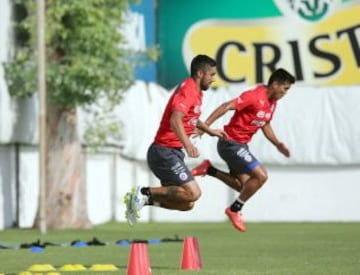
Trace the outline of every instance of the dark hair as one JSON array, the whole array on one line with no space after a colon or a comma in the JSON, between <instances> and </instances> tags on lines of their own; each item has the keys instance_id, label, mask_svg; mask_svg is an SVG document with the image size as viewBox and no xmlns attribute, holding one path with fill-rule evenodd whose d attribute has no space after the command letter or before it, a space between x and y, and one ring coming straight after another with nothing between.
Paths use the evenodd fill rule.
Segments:
<instances>
[{"instance_id":1,"label":"dark hair","mask_svg":"<svg viewBox=\"0 0 360 275\"><path fill-rule=\"evenodd\" d=\"M199 69L204 70L208 68L206 67L215 67L216 65L216 61L212 58L206 55L197 55L192 59L190 71L191 71L191 75L192 77L196 75L196 73Z\"/></svg>"},{"instance_id":2,"label":"dark hair","mask_svg":"<svg viewBox=\"0 0 360 275\"><path fill-rule=\"evenodd\" d=\"M268 81L268 85L269 85L275 81L280 82L278 83L283 83L288 82L291 84L295 83L295 77L285 70L281 68L276 70L271 74L271 75Z\"/></svg>"}]
</instances>

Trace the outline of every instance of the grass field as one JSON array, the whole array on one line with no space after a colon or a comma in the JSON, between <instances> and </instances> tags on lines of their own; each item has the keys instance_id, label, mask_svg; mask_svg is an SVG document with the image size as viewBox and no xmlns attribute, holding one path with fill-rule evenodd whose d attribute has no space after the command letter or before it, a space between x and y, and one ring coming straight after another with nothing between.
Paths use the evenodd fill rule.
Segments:
<instances>
[{"instance_id":1,"label":"grass field","mask_svg":"<svg viewBox=\"0 0 360 275\"><path fill-rule=\"evenodd\" d=\"M28 269L32 264L52 264L57 270L62 266L68 264L81 264L88 268L95 264L113 264L120 270L113 272L82 271L78 272L58 272L62 274L126 274L130 247L116 245L116 241L123 239L153 239L174 238L175 234L182 238L189 236L194 236L198 238L203 264L203 268L199 271L185 271L179 270L183 246L182 242L166 242L158 244L148 244L148 250L153 274L215 274L223 275L230 274L327 274L360 274L360 223L248 223L248 232L240 233L234 230L229 223L142 223L131 229L126 224L118 223L110 223L88 230L73 230L51 231L41 236L37 230L30 230L10 229L0 232L0 244L9 245L36 242L39 238L42 242L69 243L74 240L89 241L95 237L99 240L107 243L106 246L75 247L67 245L62 247L56 246L47 246L42 253L35 253L27 249L0 249L0 273L9 274L17 274Z\"/></svg>"}]
</instances>

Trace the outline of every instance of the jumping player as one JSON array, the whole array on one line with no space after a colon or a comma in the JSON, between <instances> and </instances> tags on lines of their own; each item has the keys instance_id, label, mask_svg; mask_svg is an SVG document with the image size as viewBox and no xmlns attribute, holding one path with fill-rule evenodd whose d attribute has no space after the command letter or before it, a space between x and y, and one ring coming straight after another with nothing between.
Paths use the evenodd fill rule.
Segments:
<instances>
[{"instance_id":1,"label":"jumping player","mask_svg":"<svg viewBox=\"0 0 360 275\"><path fill-rule=\"evenodd\" d=\"M203 93L214 82L216 73L216 61L205 55L199 55L194 57L191 63L191 76L183 81L178 87L169 100L165 110L158 130L153 143L149 147L147 155L148 164L153 173L160 179L161 187L138 187L125 194L124 201L126 205L126 209L125 216L131 226L138 220L140 210L145 205L153 205L169 209L184 211L191 210L194 206L195 201L200 197L201 191L191 172L184 162L185 152L190 158L195 158L199 157L199 151L190 141L189 136L193 133L196 128L212 136L216 136L222 139L226 137L224 130L215 130L210 128L205 124L199 120L201 113L201 108Z\"/></svg>"},{"instance_id":2,"label":"jumping player","mask_svg":"<svg viewBox=\"0 0 360 275\"><path fill-rule=\"evenodd\" d=\"M239 192L239 197L230 206L226 208L225 213L229 218L236 229L242 232L246 231L241 212L243 206L262 186L266 181L268 177L265 169L249 150L248 143L256 132L261 129L267 139L286 157L290 157L290 153L286 145L278 140L270 124L276 107L277 101L285 95L295 81L294 77L284 69L278 69L271 74L267 85L260 85L253 89L244 92L234 99L224 103L214 110L204 123L209 126L216 120L230 110L235 110L235 111L229 123L223 128L227 135L227 140L218 140L217 149L220 157L225 161L229 168L229 173L221 171L214 167L209 160L205 160L191 171L194 176L201 176L210 175L220 180L230 187Z\"/></svg>"}]
</instances>

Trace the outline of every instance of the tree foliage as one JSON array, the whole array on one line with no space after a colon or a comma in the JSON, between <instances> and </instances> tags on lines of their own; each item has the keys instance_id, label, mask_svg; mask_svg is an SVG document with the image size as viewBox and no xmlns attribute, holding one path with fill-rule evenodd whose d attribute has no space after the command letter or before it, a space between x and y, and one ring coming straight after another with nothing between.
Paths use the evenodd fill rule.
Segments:
<instances>
[{"instance_id":1,"label":"tree foliage","mask_svg":"<svg viewBox=\"0 0 360 275\"><path fill-rule=\"evenodd\" d=\"M125 11L132 0L54 0L46 2L46 71L47 99L49 103L64 109L70 109L80 106L86 106L104 104L107 112L121 101L123 91L130 86L133 80L133 63L137 53L126 50L123 46L126 42L125 38L120 31L120 26L125 23ZM12 61L4 65L7 84L11 95L18 97L29 96L35 92L37 83L36 70L37 55L36 0L16 0L13 4L14 42L16 46L12 53ZM105 127L96 138L105 139ZM93 127L88 136L95 138L96 134ZM106 128L114 131L114 124Z\"/></svg>"}]
</instances>

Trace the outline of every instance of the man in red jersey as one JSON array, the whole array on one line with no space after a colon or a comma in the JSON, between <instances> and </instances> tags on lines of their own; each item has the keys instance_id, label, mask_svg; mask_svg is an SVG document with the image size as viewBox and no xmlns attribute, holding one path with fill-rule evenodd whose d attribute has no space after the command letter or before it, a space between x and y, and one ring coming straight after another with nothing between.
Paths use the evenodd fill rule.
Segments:
<instances>
[{"instance_id":1,"label":"man in red jersey","mask_svg":"<svg viewBox=\"0 0 360 275\"><path fill-rule=\"evenodd\" d=\"M191 76L183 81L178 87L167 103L161 122L153 143L149 147L147 155L148 164L153 173L160 179L162 187L138 187L125 194L124 201L126 205L126 210L125 215L131 227L136 222L139 215L138 213L144 205L154 205L169 209L187 211L192 209L196 200L200 197L201 191L191 172L184 162L185 155L184 150L189 157L195 158L199 157L199 151L190 141L189 137L194 131L196 127L212 136L216 136L222 139L227 137L223 130L215 130L210 128L200 120L203 90L207 90L212 82L214 82L216 73L216 61L205 55L199 55L194 57L191 63Z\"/></svg>"},{"instance_id":2,"label":"man in red jersey","mask_svg":"<svg viewBox=\"0 0 360 275\"><path fill-rule=\"evenodd\" d=\"M240 193L239 196L232 205L226 208L225 213L230 219L234 227L241 232L247 231L242 218L241 210L245 202L255 194L267 180L267 171L252 154L249 149L247 144L258 129L261 129L267 139L286 157L290 157L290 153L287 147L281 142L277 138L270 124L276 107L277 101L284 96L295 81L294 77L284 69L278 69L271 74L267 86L260 85L251 90L245 91L236 98L222 104L212 112L205 122L209 126L217 119L230 110L235 110L233 115L228 124L223 127L227 135L227 140L219 140L217 147L218 152L221 158L225 161L229 168L229 173L224 172L217 169L213 166L209 160L205 160L192 170L193 176L202 176L209 175L215 177L223 182L227 185Z\"/></svg>"}]
</instances>

